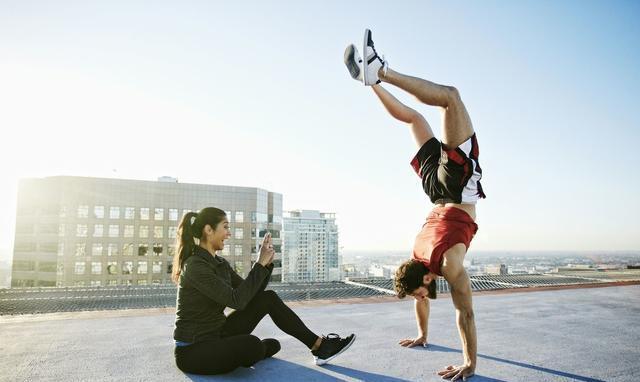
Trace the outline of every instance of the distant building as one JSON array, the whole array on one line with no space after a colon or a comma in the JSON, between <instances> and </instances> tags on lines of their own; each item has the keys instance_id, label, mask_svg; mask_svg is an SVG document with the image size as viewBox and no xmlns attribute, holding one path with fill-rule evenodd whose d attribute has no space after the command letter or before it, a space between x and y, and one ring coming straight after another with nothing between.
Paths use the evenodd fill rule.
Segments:
<instances>
[{"instance_id":1,"label":"distant building","mask_svg":"<svg viewBox=\"0 0 640 382\"><path fill-rule=\"evenodd\" d=\"M369 277L379 277L383 278L392 279L394 276L398 266L384 265L374 263L369 267L368 274Z\"/></svg>"},{"instance_id":2,"label":"distant building","mask_svg":"<svg viewBox=\"0 0 640 382\"><path fill-rule=\"evenodd\" d=\"M498 265L487 265L485 268L485 272L488 274L504 275L508 274L508 268L506 264L500 264Z\"/></svg>"},{"instance_id":3,"label":"distant building","mask_svg":"<svg viewBox=\"0 0 640 382\"><path fill-rule=\"evenodd\" d=\"M341 278L359 277L362 276L358 271L356 265L354 264L342 264L342 268L341 266L342 271Z\"/></svg>"},{"instance_id":4,"label":"distant building","mask_svg":"<svg viewBox=\"0 0 640 382\"><path fill-rule=\"evenodd\" d=\"M338 228L335 222L335 213L324 213L314 210L287 211L284 215L284 224L283 233L284 245L282 257L282 281L287 282L312 282L335 281L340 280L340 275L338 243Z\"/></svg>"},{"instance_id":5,"label":"distant building","mask_svg":"<svg viewBox=\"0 0 640 382\"><path fill-rule=\"evenodd\" d=\"M260 239L267 230L271 231L276 252L275 268L271 279L281 281L281 263L282 195L258 188L178 183L175 178L163 177L156 182L148 181L60 176L37 179L22 179L19 184L11 286L15 287L56 286L139 285L170 283L177 228L184 213L210 206L225 210L230 221L232 235L221 253L241 275L246 275L257 258Z\"/></svg>"},{"instance_id":6,"label":"distant building","mask_svg":"<svg viewBox=\"0 0 640 382\"><path fill-rule=\"evenodd\" d=\"M581 264L567 264L567 266L562 267L558 267L555 269L555 273L569 272L569 271L573 272L578 271L592 271L596 270L593 266L589 265Z\"/></svg>"}]
</instances>

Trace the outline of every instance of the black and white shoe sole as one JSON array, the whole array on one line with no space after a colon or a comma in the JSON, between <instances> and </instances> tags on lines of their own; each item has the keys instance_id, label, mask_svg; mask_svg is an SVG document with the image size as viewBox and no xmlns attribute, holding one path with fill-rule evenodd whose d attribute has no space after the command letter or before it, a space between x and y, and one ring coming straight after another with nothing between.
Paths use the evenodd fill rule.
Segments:
<instances>
[{"instance_id":1,"label":"black and white shoe sole","mask_svg":"<svg viewBox=\"0 0 640 382\"><path fill-rule=\"evenodd\" d=\"M315 364L319 366L319 365L323 365L327 363L345 351L352 345L356 338L356 335L354 334L350 342L345 346L337 353L330 357L326 359L321 359L317 357L315 357Z\"/></svg>"},{"instance_id":2,"label":"black and white shoe sole","mask_svg":"<svg viewBox=\"0 0 640 382\"><path fill-rule=\"evenodd\" d=\"M369 83L370 82L367 73L368 73L368 69L369 61L367 55L367 51L368 43L370 39L370 35L371 33L369 29L365 29L364 37L362 54L363 56L362 69L363 67L363 82L365 85Z\"/></svg>"}]
</instances>

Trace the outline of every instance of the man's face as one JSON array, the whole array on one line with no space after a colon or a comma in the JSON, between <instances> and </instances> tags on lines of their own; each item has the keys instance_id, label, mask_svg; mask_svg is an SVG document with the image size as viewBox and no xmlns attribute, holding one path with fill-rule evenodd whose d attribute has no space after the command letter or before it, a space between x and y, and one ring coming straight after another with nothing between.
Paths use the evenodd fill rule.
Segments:
<instances>
[{"instance_id":1,"label":"man's face","mask_svg":"<svg viewBox=\"0 0 640 382\"><path fill-rule=\"evenodd\" d=\"M417 300L420 301L425 299L428 297L428 293L427 286L432 282L437 282L435 281L437 277L437 276L430 272L423 276L423 286L419 287L410 294L412 296Z\"/></svg>"}]
</instances>

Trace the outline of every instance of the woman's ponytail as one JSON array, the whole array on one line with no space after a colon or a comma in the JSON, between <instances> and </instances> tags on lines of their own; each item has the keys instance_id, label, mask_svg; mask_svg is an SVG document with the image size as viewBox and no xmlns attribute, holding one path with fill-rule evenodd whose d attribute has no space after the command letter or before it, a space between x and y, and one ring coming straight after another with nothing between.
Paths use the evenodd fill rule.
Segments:
<instances>
[{"instance_id":1,"label":"woman's ponytail","mask_svg":"<svg viewBox=\"0 0 640 382\"><path fill-rule=\"evenodd\" d=\"M194 238L194 223L191 221L197 219L198 214L194 212L188 212L183 217L178 227L176 240L177 242L176 248L177 256L174 257L172 271L172 279L177 285L182 267L187 258L193 253L194 248L196 245Z\"/></svg>"}]
</instances>

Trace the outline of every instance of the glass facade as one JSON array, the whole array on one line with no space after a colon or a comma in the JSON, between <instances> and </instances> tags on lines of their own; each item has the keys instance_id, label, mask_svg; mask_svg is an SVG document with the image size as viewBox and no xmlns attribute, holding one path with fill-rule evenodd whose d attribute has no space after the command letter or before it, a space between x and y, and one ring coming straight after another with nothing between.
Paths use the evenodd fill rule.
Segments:
<instances>
[{"instance_id":1,"label":"glass facade","mask_svg":"<svg viewBox=\"0 0 640 382\"><path fill-rule=\"evenodd\" d=\"M162 284L170 282L178 225L183 214L207 206L216 206L226 212L234 232L219 255L228 257L231 264L242 276L246 275L257 258L258 232L268 230L273 234L278 265L282 247L280 235L282 216L281 204L282 196L256 188L186 184L179 183L157 186L156 182L93 178L53 177L21 181L18 195L18 211L32 211L34 200L45 205L40 210L46 214L36 221L34 213L17 214L16 222L12 285L48 286L135 285L142 283ZM40 243L35 238L37 234L50 236L49 242ZM280 269L276 268L272 279L279 281ZM53 189L59 190L58 194L40 192ZM101 190L93 193L86 190Z\"/></svg>"}]
</instances>

